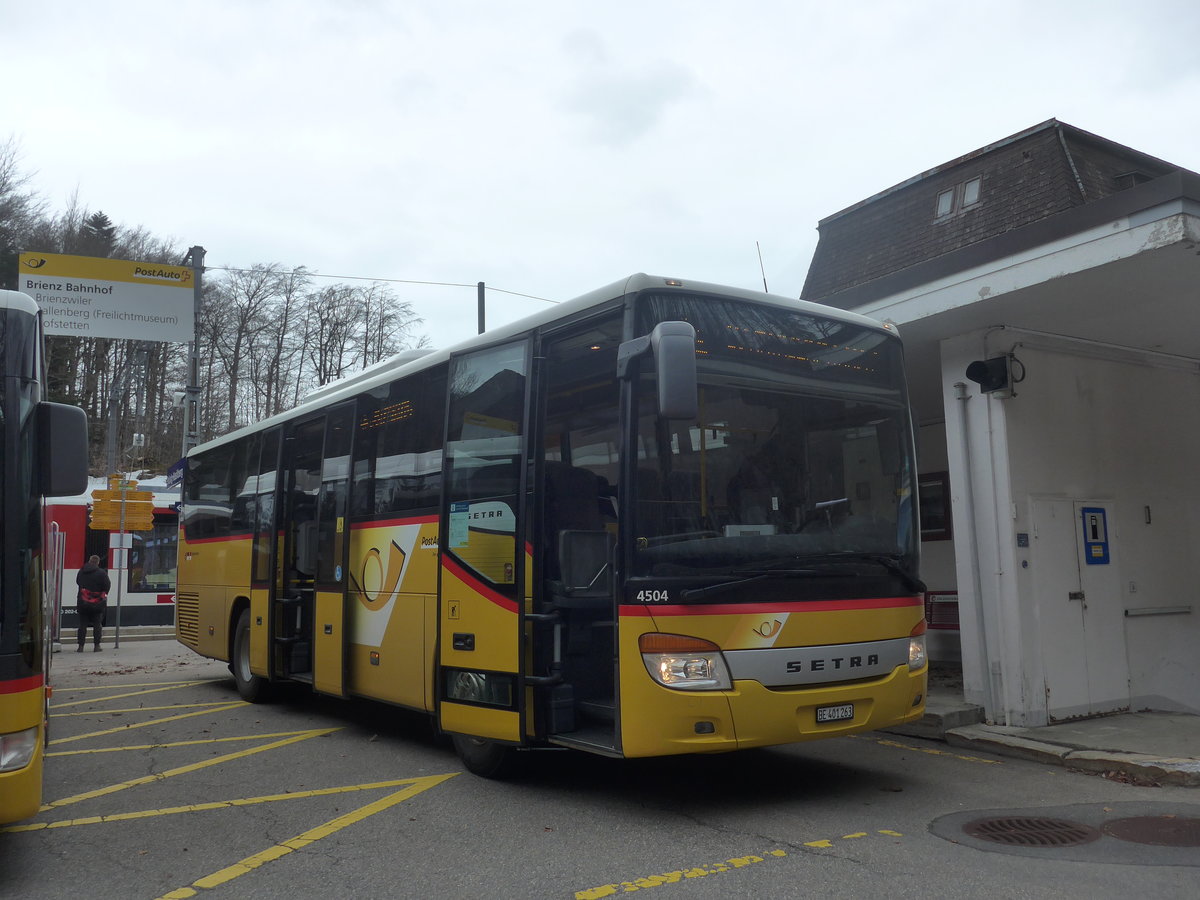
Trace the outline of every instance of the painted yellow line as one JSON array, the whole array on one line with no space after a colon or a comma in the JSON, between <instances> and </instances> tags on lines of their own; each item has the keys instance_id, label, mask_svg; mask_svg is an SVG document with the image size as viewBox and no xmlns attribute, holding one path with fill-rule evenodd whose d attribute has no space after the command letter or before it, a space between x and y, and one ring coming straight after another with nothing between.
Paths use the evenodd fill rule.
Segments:
<instances>
[{"instance_id":1,"label":"painted yellow line","mask_svg":"<svg viewBox=\"0 0 1200 900\"><path fill-rule=\"evenodd\" d=\"M597 900L620 893L628 893L668 884L674 884L686 880L718 874L764 862L768 858L777 858L787 856L785 851L776 849L766 852L765 856L752 855L725 860L717 863L642 877L629 881L614 883L577 891L574 896L578 900Z\"/></svg>"},{"instance_id":2,"label":"painted yellow line","mask_svg":"<svg viewBox=\"0 0 1200 900\"><path fill-rule=\"evenodd\" d=\"M87 703L101 703L119 699L174 690L213 682L211 681L180 682L164 687L155 687L151 689L128 692L105 697L80 700L51 705L51 709L60 709L73 706L77 706ZM68 689L59 689L64 694ZM105 689L112 690L111 685Z\"/></svg>"},{"instance_id":3,"label":"painted yellow line","mask_svg":"<svg viewBox=\"0 0 1200 900\"><path fill-rule=\"evenodd\" d=\"M307 734L308 730L244 735L151 744L58 751L45 753L46 757L61 757L77 755L163 749L192 746L204 744L257 740L303 734Z\"/></svg>"},{"instance_id":4,"label":"painted yellow line","mask_svg":"<svg viewBox=\"0 0 1200 900\"><path fill-rule=\"evenodd\" d=\"M0 829L0 833L10 833L27 832L97 824L103 824L163 816L231 808L298 799L306 799L407 785L422 780L410 778L354 785L220 801L116 814L92 816L74 819L10 826ZM457 772L444 776L436 776L446 780Z\"/></svg>"},{"instance_id":5,"label":"painted yellow line","mask_svg":"<svg viewBox=\"0 0 1200 900\"><path fill-rule=\"evenodd\" d=\"M244 701L237 701L220 706L179 715L151 719L144 722L125 724L112 728L51 740L49 745L54 746L106 735L126 732L136 729L208 714L222 712L250 705Z\"/></svg>"},{"instance_id":6,"label":"painted yellow line","mask_svg":"<svg viewBox=\"0 0 1200 900\"><path fill-rule=\"evenodd\" d=\"M39 811L45 811L118 792L129 788L159 781L175 776L189 773L244 757L289 745L300 741L333 733L341 728L329 728L308 731L301 734L258 747L240 751L146 776L65 798L43 805Z\"/></svg>"},{"instance_id":7,"label":"painted yellow line","mask_svg":"<svg viewBox=\"0 0 1200 900\"><path fill-rule=\"evenodd\" d=\"M629 893L666 884L678 883L683 880L721 874L787 855L783 850L776 849L765 852L764 856L752 855L738 858L734 858L713 864L637 878L633 880L603 885L574 892L575 900L599 900L622 893ZM834 839L822 839L804 842L803 846L826 850L834 846ZM851 840L870 836L869 831L843 835L839 840ZM877 834L900 837L902 833L892 830L880 829Z\"/></svg>"},{"instance_id":8,"label":"painted yellow line","mask_svg":"<svg viewBox=\"0 0 1200 900\"><path fill-rule=\"evenodd\" d=\"M135 707L115 709L99 709L87 711L51 714L50 718L80 717L87 716L101 716L151 711L158 711L176 709L190 709L220 706L232 702L228 700L211 702L143 707Z\"/></svg>"},{"instance_id":9,"label":"painted yellow line","mask_svg":"<svg viewBox=\"0 0 1200 900\"><path fill-rule=\"evenodd\" d=\"M177 681L169 682L137 683L121 684L120 688L142 688L166 686L184 686L216 683L229 681L228 677L204 679L182 682ZM72 693L76 692L112 690L115 685L102 685L69 687L58 684L51 677L51 683L60 693Z\"/></svg>"},{"instance_id":10,"label":"painted yellow line","mask_svg":"<svg viewBox=\"0 0 1200 900\"><path fill-rule=\"evenodd\" d=\"M886 739L870 739L881 745L919 752L931 755L944 756L965 761L981 763L991 765L1003 765L1003 761L953 753L935 748L913 746Z\"/></svg>"},{"instance_id":11,"label":"painted yellow line","mask_svg":"<svg viewBox=\"0 0 1200 900\"><path fill-rule=\"evenodd\" d=\"M197 880L190 886L178 889L162 896L159 900L185 900L196 895L198 889L212 889L227 883L264 865L331 835L349 826L394 806L453 777L457 772L445 775L427 776L413 780L407 787L275 845L223 869Z\"/></svg>"}]
</instances>

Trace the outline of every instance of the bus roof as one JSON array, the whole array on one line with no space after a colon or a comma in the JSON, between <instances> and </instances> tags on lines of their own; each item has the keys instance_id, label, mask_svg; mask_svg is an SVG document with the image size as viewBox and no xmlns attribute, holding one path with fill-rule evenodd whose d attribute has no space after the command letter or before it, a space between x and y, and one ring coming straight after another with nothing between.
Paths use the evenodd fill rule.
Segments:
<instances>
[{"instance_id":1,"label":"bus roof","mask_svg":"<svg viewBox=\"0 0 1200 900\"><path fill-rule=\"evenodd\" d=\"M656 288L687 293L713 294L760 303L880 330L887 330L894 335L895 329L888 329L878 320L826 305L779 295L710 283L636 273L618 281L536 313L439 350L406 350L354 374L315 389L297 406L268 418L232 431L191 449L188 454L214 447L350 398L377 386L436 365L463 351L490 346L622 298L626 295Z\"/></svg>"},{"instance_id":2,"label":"bus roof","mask_svg":"<svg viewBox=\"0 0 1200 900\"><path fill-rule=\"evenodd\" d=\"M7 290L0 290L0 309L13 309L33 315L38 313L39 308L33 298L23 292Z\"/></svg>"}]
</instances>

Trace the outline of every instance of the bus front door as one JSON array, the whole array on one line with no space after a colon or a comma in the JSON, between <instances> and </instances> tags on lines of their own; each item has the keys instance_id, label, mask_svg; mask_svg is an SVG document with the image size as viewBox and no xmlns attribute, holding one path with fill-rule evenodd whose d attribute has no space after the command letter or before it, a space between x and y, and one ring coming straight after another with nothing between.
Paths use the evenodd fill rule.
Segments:
<instances>
[{"instance_id":1,"label":"bus front door","mask_svg":"<svg viewBox=\"0 0 1200 900\"><path fill-rule=\"evenodd\" d=\"M486 768L490 745L516 744L523 740L525 699L520 688L523 655L522 610L527 594L526 497L525 434L527 429L529 341L523 340L450 359L443 517L440 538L439 634L436 696L440 729L455 735L456 746L473 772Z\"/></svg>"},{"instance_id":2,"label":"bus front door","mask_svg":"<svg viewBox=\"0 0 1200 900\"><path fill-rule=\"evenodd\" d=\"M317 691L343 697L348 614L347 603L347 577L349 541L348 503L349 469L354 429L354 403L340 405L320 416L299 423L285 441L282 481L284 487L278 537L282 545L278 587L274 603L275 671L290 679L311 683Z\"/></svg>"}]
</instances>

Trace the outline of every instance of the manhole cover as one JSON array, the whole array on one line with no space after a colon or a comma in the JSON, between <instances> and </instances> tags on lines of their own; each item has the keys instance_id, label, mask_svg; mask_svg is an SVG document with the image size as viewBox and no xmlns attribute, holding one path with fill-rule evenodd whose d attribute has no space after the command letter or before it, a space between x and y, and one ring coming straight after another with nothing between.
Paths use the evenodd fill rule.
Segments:
<instances>
[{"instance_id":1,"label":"manhole cover","mask_svg":"<svg viewBox=\"0 0 1200 900\"><path fill-rule=\"evenodd\" d=\"M963 826L963 832L972 837L1009 846L1030 847L1066 847L1082 845L1097 840L1102 834L1096 829L1080 823L1060 819L1036 817L1004 817L974 820Z\"/></svg>"},{"instance_id":2,"label":"manhole cover","mask_svg":"<svg viewBox=\"0 0 1200 900\"><path fill-rule=\"evenodd\" d=\"M1104 833L1121 840L1151 845L1177 847L1200 847L1200 818L1193 818L1167 815L1154 817L1134 817L1114 820L1103 825Z\"/></svg>"}]
</instances>

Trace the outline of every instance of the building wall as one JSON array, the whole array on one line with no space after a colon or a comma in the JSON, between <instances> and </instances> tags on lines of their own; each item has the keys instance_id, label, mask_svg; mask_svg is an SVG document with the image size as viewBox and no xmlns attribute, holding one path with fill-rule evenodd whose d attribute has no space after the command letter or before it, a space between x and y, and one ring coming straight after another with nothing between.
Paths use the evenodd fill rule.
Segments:
<instances>
[{"instance_id":1,"label":"building wall","mask_svg":"<svg viewBox=\"0 0 1200 900\"><path fill-rule=\"evenodd\" d=\"M819 225L820 239L801 296L814 301L922 261L1042 219L1084 203L1055 130L1047 129L984 155L974 157L900 189L886 198L824 221ZM975 177L982 177L980 203L943 218L935 217L937 195Z\"/></svg>"},{"instance_id":2,"label":"building wall","mask_svg":"<svg viewBox=\"0 0 1200 900\"><path fill-rule=\"evenodd\" d=\"M1027 373L1012 399L1003 402L1008 436L1015 532L1029 533L1031 498L1048 497L1102 502L1110 507L1111 579L1119 579L1131 708L1200 712L1200 598L1193 562L1200 525L1200 378L1193 370L1097 358L1084 344L1059 348L1015 347ZM1020 565L1030 557L1027 550L1017 546L1014 569L1024 618L1023 640L1046 641L1032 599L1039 573ZM1037 701L1039 661L1031 657L1030 701ZM1192 611L1146 615L1142 612L1180 607Z\"/></svg>"},{"instance_id":3,"label":"building wall","mask_svg":"<svg viewBox=\"0 0 1200 900\"><path fill-rule=\"evenodd\" d=\"M989 721L1030 727L1088 713L1089 705L1078 700L1078 681L1105 674L1110 695L1090 698L1099 706L1200 713L1200 594L1193 569L1200 529L1200 476L1194 463L1200 449L1200 373L1150 356L1135 357L1076 341L1024 337L1018 331L990 330L944 340L942 348L947 445L952 485L965 699L985 707ZM1067 512L1069 535L1054 554L1044 551L1048 523L1034 521L1035 511L1054 503L1071 511L1075 502L1101 505L1109 511L1110 565L1086 567L1074 528L1075 512ZM983 394L961 376L969 360L989 357L1012 350L1025 374L1009 400ZM1087 585L1087 617L1068 593ZM1102 635L1108 642L1103 653L1086 652L1089 642Z\"/></svg>"}]
</instances>

